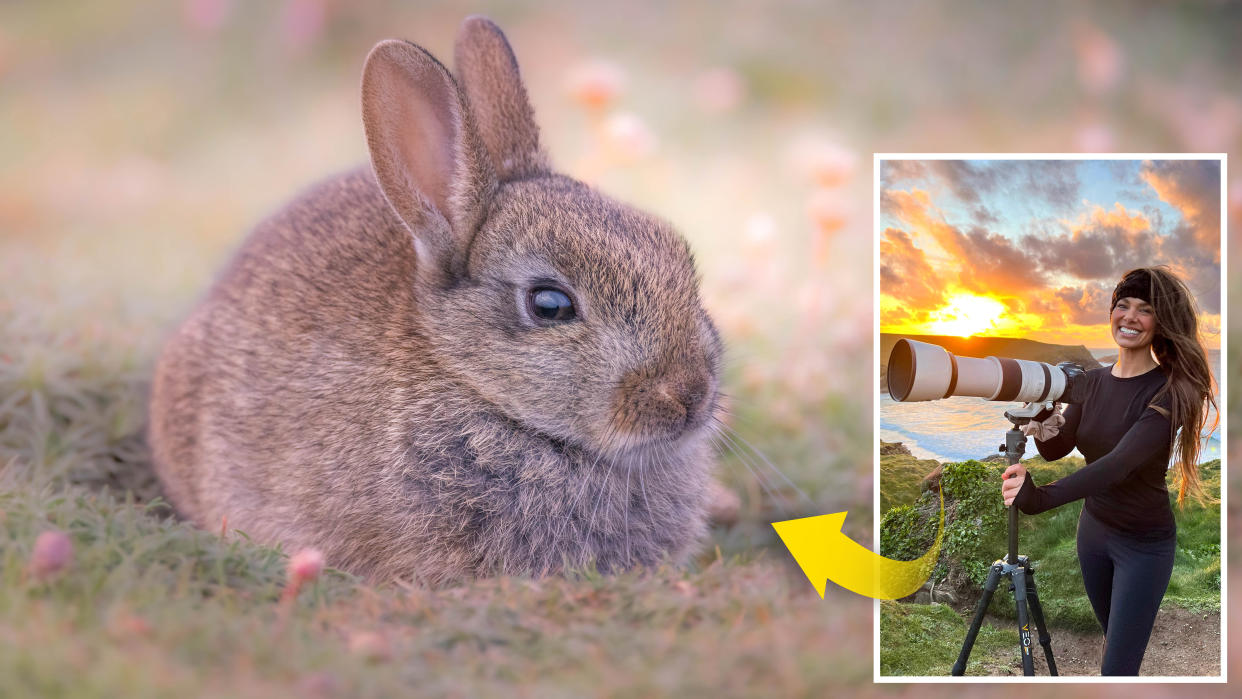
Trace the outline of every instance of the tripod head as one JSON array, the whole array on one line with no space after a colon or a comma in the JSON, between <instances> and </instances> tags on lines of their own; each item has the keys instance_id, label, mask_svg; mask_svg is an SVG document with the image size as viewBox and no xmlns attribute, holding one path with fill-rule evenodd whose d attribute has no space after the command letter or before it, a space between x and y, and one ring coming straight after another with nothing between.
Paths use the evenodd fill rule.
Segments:
<instances>
[{"instance_id":1,"label":"tripod head","mask_svg":"<svg viewBox=\"0 0 1242 699\"><path fill-rule=\"evenodd\" d=\"M1055 403L1050 401L1024 403L1022 407L1005 411L1004 415L1013 425L1015 430L1032 421L1041 422L1053 414L1055 407Z\"/></svg>"},{"instance_id":2,"label":"tripod head","mask_svg":"<svg viewBox=\"0 0 1242 699\"><path fill-rule=\"evenodd\" d=\"M1055 409L1055 403L1050 401L1043 402L1028 402L1017 408L1006 410L1004 415L1012 424L1012 428L1006 435L1006 443L1000 446L999 451L1006 454L1010 465L1018 463L1025 450L1027 436L1021 432L1020 427L1033 421L1040 422L1052 415Z\"/></svg>"}]
</instances>

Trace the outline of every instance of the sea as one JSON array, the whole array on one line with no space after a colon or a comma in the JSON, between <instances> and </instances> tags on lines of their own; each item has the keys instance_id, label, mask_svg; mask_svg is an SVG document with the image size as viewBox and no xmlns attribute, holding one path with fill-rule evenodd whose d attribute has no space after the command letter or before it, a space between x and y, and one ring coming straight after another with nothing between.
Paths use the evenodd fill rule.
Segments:
<instances>
[{"instance_id":1,"label":"sea","mask_svg":"<svg viewBox=\"0 0 1242 699\"><path fill-rule=\"evenodd\" d=\"M880 391L880 440L887 442L902 442L916 458L952 462L983 458L996 453L1012 424L1004 417L1004 412L1018 404L992 401L971 397L955 397L932 401L900 403L892 400L886 391ZM1200 459L1204 462L1221 457L1220 427L1205 437ZM1090 350L1093 356L1107 365L1116 354L1116 348ZM1219 350L1209 350L1209 360L1215 377L1220 378L1221 358ZM1027 457L1036 453L1034 444L1028 440ZM1208 420L1209 427L1216 417L1213 411ZM1081 456L1075 449L1071 455ZM1216 397L1218 405L1221 399L1219 393Z\"/></svg>"}]
</instances>

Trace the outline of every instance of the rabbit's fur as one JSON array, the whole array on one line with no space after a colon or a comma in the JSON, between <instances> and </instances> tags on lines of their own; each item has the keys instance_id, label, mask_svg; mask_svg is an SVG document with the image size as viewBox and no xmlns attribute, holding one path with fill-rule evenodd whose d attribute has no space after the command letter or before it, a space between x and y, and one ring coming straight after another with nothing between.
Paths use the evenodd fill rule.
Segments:
<instances>
[{"instance_id":1,"label":"rabbit's fur","mask_svg":"<svg viewBox=\"0 0 1242 699\"><path fill-rule=\"evenodd\" d=\"M238 529L259 540L322 550L331 564L372 579L406 578L436 583L491 573L542 574L593 563L606 572L686 558L705 532L706 487L714 459L710 438L718 402L720 339L701 302L689 247L668 225L549 170L514 56L500 30L477 16L464 23L456 45L457 79L422 48L400 41L382 42L369 55L363 77L363 114L373 166L326 180L257 227L201 303L169 341L158 362L151 401L150 443L165 493L180 513L201 527ZM531 286L549 282L569 293L579 317L565 322L540 321L526 304Z\"/></svg>"}]
</instances>

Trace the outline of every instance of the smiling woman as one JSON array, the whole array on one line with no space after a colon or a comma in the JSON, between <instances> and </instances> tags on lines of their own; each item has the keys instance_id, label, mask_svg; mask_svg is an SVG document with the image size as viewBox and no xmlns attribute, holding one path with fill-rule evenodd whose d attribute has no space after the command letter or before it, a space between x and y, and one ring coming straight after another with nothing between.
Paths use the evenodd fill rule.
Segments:
<instances>
[{"instance_id":1,"label":"smiling woman","mask_svg":"<svg viewBox=\"0 0 1242 699\"><path fill-rule=\"evenodd\" d=\"M1033 515L1085 497L1077 535L1077 548L1085 590L1106 638L1102 675L1137 675L1174 565L1177 526L1166 485L1166 473L1172 455L1180 506L1188 493L1202 498L1198 468L1199 436L1206 425L1209 406L1215 408L1213 383L1197 322L1198 312L1188 287L1164 266L1127 271L1111 296L1110 327L1119 349L1116 364L1087 372L1086 400L1070 405L1058 430L1036 434L1039 455L1052 462L1077 447L1087 459L1087 466L1046 486L1037 487L1023 465L1014 463L1005 470L1002 492L1006 503Z\"/></svg>"}]
</instances>

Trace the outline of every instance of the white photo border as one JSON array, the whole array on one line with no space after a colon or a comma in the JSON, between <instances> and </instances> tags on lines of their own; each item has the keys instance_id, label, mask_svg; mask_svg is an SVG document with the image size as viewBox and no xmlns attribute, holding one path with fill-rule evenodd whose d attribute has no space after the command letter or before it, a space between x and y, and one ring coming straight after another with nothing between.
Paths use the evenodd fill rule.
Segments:
<instances>
[{"instance_id":1,"label":"white photo border","mask_svg":"<svg viewBox=\"0 0 1242 699\"><path fill-rule=\"evenodd\" d=\"M1226 683L1228 675L1228 531L1227 524L1228 500L1227 441L1228 399L1228 228L1227 153L873 153L873 363L872 390L876 390L874 379L880 368L880 250L881 216L880 195L881 189L880 164L888 160L1076 160L1080 161L1165 160L1216 160L1220 162L1221 244L1221 375L1217 377L1221 399L1218 408L1221 449L1221 495L1220 518L1221 546L1221 612L1220 676L1150 676L1128 677L1078 676L980 676L884 676L880 674L880 600L873 600L873 683L1028 683L1033 680L1046 683ZM878 551L880 539L880 400L878 394L874 396L873 425L873 540Z\"/></svg>"}]
</instances>

